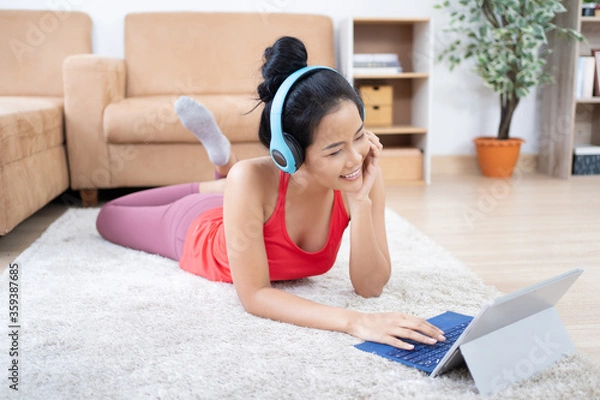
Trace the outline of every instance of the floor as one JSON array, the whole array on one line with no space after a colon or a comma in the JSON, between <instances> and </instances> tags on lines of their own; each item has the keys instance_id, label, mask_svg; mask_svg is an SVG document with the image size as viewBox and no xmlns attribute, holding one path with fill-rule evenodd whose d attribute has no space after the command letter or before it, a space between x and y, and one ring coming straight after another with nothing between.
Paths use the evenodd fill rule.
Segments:
<instances>
[{"instance_id":1,"label":"floor","mask_svg":"<svg viewBox=\"0 0 600 400\"><path fill-rule=\"evenodd\" d=\"M511 179L488 179L475 174L457 176L440 174L432 177L432 183L427 186L387 187L387 205L409 221L464 263L488 284L493 285L503 292L509 292L577 267L583 267L586 271L559 303L557 308L578 351L600 363L600 340L597 333L600 328L600 177L574 177L569 180L560 180L532 173L515 176ZM73 203L70 195L55 200L19 226L7 236L0 238L0 271L5 268L58 217Z\"/></svg>"}]
</instances>

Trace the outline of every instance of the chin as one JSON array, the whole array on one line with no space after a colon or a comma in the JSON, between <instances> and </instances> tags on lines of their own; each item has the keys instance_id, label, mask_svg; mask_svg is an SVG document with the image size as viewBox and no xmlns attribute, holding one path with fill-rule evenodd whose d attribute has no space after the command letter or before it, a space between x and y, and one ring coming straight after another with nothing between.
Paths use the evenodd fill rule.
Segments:
<instances>
[{"instance_id":1,"label":"chin","mask_svg":"<svg viewBox=\"0 0 600 400\"><path fill-rule=\"evenodd\" d=\"M340 177L338 177L338 182L339 190L346 191L355 191L359 190L362 185L362 175L352 180L348 180Z\"/></svg>"}]
</instances>

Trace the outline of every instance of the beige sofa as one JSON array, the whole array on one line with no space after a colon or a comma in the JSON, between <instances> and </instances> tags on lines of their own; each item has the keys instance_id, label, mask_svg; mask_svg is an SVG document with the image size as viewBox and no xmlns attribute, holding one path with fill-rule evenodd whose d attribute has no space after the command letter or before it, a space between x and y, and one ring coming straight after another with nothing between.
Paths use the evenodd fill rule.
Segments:
<instances>
[{"instance_id":1,"label":"beige sofa","mask_svg":"<svg viewBox=\"0 0 600 400\"><path fill-rule=\"evenodd\" d=\"M6 10L0 10L0 231L0 236L8 233L17 225L70 187L64 141L62 64L66 57L74 54L91 52L91 20L87 15L77 12Z\"/></svg>"},{"instance_id":2,"label":"beige sofa","mask_svg":"<svg viewBox=\"0 0 600 400\"><path fill-rule=\"evenodd\" d=\"M331 19L325 16L292 14L171 12L130 14L125 17L124 60L91 55L78 55L67 58L64 66L66 130L72 189L82 191L82 198L93 204L98 189L122 187L147 187L213 179L213 168L204 150L195 137L182 126L173 110L174 101L183 94L192 97L209 107L224 133L231 140L233 150L241 159L268 153L258 141L257 133L261 107L247 114L257 104L255 88L261 81L260 71L264 50L278 38L285 35L297 36L306 43L309 54L309 64L319 64L331 66L335 65L333 26Z\"/></svg>"}]
</instances>

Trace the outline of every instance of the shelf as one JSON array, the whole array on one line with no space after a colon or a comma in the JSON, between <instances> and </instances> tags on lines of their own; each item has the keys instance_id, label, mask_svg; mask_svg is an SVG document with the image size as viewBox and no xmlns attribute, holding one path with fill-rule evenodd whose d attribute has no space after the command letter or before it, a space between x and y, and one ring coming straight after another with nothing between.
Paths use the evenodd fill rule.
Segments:
<instances>
[{"instance_id":1,"label":"shelf","mask_svg":"<svg viewBox=\"0 0 600 400\"><path fill-rule=\"evenodd\" d=\"M406 156L420 156L422 152L419 148L414 147L406 146L408 147L385 148L383 149L382 154L383 157Z\"/></svg>"},{"instance_id":2,"label":"shelf","mask_svg":"<svg viewBox=\"0 0 600 400\"><path fill-rule=\"evenodd\" d=\"M573 176L574 144L600 144L600 105L600 96L596 97L576 98L578 57L592 55L592 50L600 48L600 17L581 16L581 1L570 0L565 2L566 12L557 14L553 23L562 27L578 30L586 39L582 42L569 41L560 35L549 35L547 47L553 51L547 58L547 71L558 71L554 74L555 84L543 86L541 113L540 146L538 157L538 169L544 173L566 179Z\"/></svg>"},{"instance_id":3,"label":"shelf","mask_svg":"<svg viewBox=\"0 0 600 400\"><path fill-rule=\"evenodd\" d=\"M340 68L349 81L364 95L365 111L369 117L366 127L378 136L383 147L380 163L385 183L393 185L416 184L426 184L430 182L429 136L431 100L431 81L433 69L433 34L430 18L367 18L350 18L340 22ZM400 73L378 73L367 69L353 70L354 54L396 54L404 72ZM380 92L375 93L376 89L368 86L381 86L386 88ZM377 121L385 126L369 126L368 122L376 125Z\"/></svg>"},{"instance_id":4,"label":"shelf","mask_svg":"<svg viewBox=\"0 0 600 400\"><path fill-rule=\"evenodd\" d=\"M576 102L579 104L600 104L600 95L599 97L587 98L580 98L576 99Z\"/></svg>"},{"instance_id":5,"label":"shelf","mask_svg":"<svg viewBox=\"0 0 600 400\"><path fill-rule=\"evenodd\" d=\"M408 134L427 134L427 129L413 126L403 125L395 125L397 126L381 127L367 127L365 128L371 131L377 135L387 135Z\"/></svg>"},{"instance_id":6,"label":"shelf","mask_svg":"<svg viewBox=\"0 0 600 400\"><path fill-rule=\"evenodd\" d=\"M407 179L395 179L389 178L386 182L387 185L394 186L426 186L427 182L421 179L417 180Z\"/></svg>"},{"instance_id":7,"label":"shelf","mask_svg":"<svg viewBox=\"0 0 600 400\"><path fill-rule=\"evenodd\" d=\"M416 23L426 23L430 22L430 18L371 18L365 17L367 18L354 18L353 21L356 24L376 24L380 25L385 24L407 24L412 25Z\"/></svg>"},{"instance_id":8,"label":"shelf","mask_svg":"<svg viewBox=\"0 0 600 400\"><path fill-rule=\"evenodd\" d=\"M353 79L427 79L430 75L427 73L409 72L411 73L384 74L353 74Z\"/></svg>"}]
</instances>

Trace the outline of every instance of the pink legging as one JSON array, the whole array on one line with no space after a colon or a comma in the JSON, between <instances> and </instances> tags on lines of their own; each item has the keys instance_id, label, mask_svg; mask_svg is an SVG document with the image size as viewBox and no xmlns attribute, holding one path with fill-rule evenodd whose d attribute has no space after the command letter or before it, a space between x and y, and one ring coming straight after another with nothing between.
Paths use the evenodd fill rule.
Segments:
<instances>
[{"instance_id":1,"label":"pink legging","mask_svg":"<svg viewBox=\"0 0 600 400\"><path fill-rule=\"evenodd\" d=\"M103 206L97 218L96 227L101 236L107 240L120 245L154 254L158 254L176 260L180 259L187 230L195 218L205 211L221 206L223 202L223 194L207 194L199 193L199 183L194 183L162 187L133 193L111 201Z\"/></svg>"}]
</instances>

